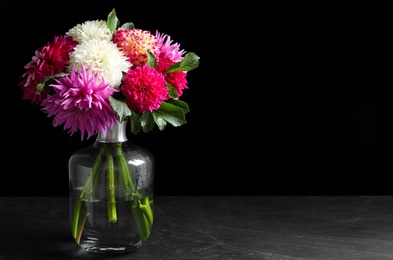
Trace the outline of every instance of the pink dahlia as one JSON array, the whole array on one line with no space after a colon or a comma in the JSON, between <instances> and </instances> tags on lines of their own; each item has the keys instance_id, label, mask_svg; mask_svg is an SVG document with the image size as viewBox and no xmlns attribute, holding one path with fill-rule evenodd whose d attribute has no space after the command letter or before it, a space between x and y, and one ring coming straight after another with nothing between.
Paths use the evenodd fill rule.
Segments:
<instances>
[{"instance_id":1,"label":"pink dahlia","mask_svg":"<svg viewBox=\"0 0 393 260\"><path fill-rule=\"evenodd\" d=\"M162 101L167 99L169 90L166 86L166 83L163 74L159 72L155 69L151 67L145 65L131 70L126 74L122 84L121 89L123 93L126 98L128 104L133 111L137 110L141 113L147 112L151 112L158 109L161 105Z\"/></svg>"},{"instance_id":2,"label":"pink dahlia","mask_svg":"<svg viewBox=\"0 0 393 260\"><path fill-rule=\"evenodd\" d=\"M31 61L24 67L26 70L22 77L22 81L17 85L22 87L24 93L22 99L29 99L38 106L48 95L44 92L37 91L36 86L47 77L65 71L65 65L69 60L69 54L78 43L71 38L73 37L61 36L56 36L53 42L47 44L41 47L35 52L35 56L33 56Z\"/></svg>"},{"instance_id":3,"label":"pink dahlia","mask_svg":"<svg viewBox=\"0 0 393 260\"><path fill-rule=\"evenodd\" d=\"M160 54L158 58L157 69L160 72L164 73L165 78L166 82L176 89L179 98L183 95L183 89L188 89L186 77L187 73L185 72L177 72L169 73L165 74L171 65L181 61L183 59L182 55L186 53L184 50L180 50L180 44L175 43L171 40L169 35L163 34L156 32L156 36L160 47Z\"/></svg>"},{"instance_id":4,"label":"pink dahlia","mask_svg":"<svg viewBox=\"0 0 393 260\"><path fill-rule=\"evenodd\" d=\"M156 30L156 35L157 41L160 47L160 54L159 59L164 58L168 59L174 63L180 62L183 58L182 56L187 52L184 50L180 50L180 44L176 43L172 43L174 42L170 39L170 36L165 34L161 34L157 31Z\"/></svg>"},{"instance_id":5,"label":"pink dahlia","mask_svg":"<svg viewBox=\"0 0 393 260\"><path fill-rule=\"evenodd\" d=\"M172 61L168 58L164 57L160 57L156 69L160 72L162 72L165 78L166 82L172 86L177 91L178 95L180 98L183 94L183 89L188 89L186 77L188 73L180 71L180 72L165 73L174 62Z\"/></svg>"},{"instance_id":6,"label":"pink dahlia","mask_svg":"<svg viewBox=\"0 0 393 260\"><path fill-rule=\"evenodd\" d=\"M183 95L183 91L184 89L188 89L187 82L186 78L187 74L186 72L178 71L180 72L176 72L165 74L164 73L166 82L176 89L176 90L178 94L178 98L179 98Z\"/></svg>"},{"instance_id":7,"label":"pink dahlia","mask_svg":"<svg viewBox=\"0 0 393 260\"><path fill-rule=\"evenodd\" d=\"M107 127L111 129L117 120L115 112L110 105L109 98L116 89L109 87L109 83L105 82L104 79L100 79L97 71L94 75L90 68L86 71L82 63L82 68L80 74L74 67L69 76L56 79L56 83L50 86L57 92L52 96L48 95L47 99L42 101L43 110L48 113L48 117L55 116L52 124L56 127L64 123L64 129L69 129L70 136L79 130L81 131L81 141L87 132L87 139L98 133L98 131L104 132Z\"/></svg>"},{"instance_id":8,"label":"pink dahlia","mask_svg":"<svg viewBox=\"0 0 393 260\"><path fill-rule=\"evenodd\" d=\"M112 40L124 54L129 60L133 65L133 67L146 65L147 60L147 56L146 52L147 50L153 53L156 58L159 56L160 51L160 47L156 37L148 31L144 31L140 29L125 29L118 29L114 35L113 34Z\"/></svg>"}]
</instances>

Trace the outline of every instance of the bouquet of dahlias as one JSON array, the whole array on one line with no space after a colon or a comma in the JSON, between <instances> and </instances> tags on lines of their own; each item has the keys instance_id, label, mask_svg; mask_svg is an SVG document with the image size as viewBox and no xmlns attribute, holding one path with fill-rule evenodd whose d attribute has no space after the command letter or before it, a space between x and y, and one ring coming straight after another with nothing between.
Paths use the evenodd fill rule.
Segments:
<instances>
[{"instance_id":1,"label":"bouquet of dahlias","mask_svg":"<svg viewBox=\"0 0 393 260\"><path fill-rule=\"evenodd\" d=\"M148 31L135 28L133 23L128 22L121 25L113 8L106 20L87 21L72 28L63 35L57 36L50 42L37 49L30 62L25 67L26 71L22 76L19 85L23 90L23 98L40 107L49 117L53 117L53 127L62 126L71 135L80 130L82 140L112 128L114 124L128 120L132 135L142 131L147 133L153 130L156 124L161 131L168 125L179 126L186 123L185 114L190 111L187 103L179 99L187 87L187 72L197 68L199 64L199 57L194 53L181 50L179 44L172 41L169 35L157 32L153 34ZM82 202L87 193L94 193L94 173L99 171L102 152L97 157L91 176L80 196L80 201L75 206L72 228L73 236L77 241L80 235L85 209ZM152 221L152 216L149 204L141 200L138 206L132 205L136 210L142 241L148 237ZM122 175L129 188L133 189L132 179L124 163ZM108 202L108 221L116 222L116 208ZM121 162L121 152L117 152L119 156ZM120 149L114 147L106 149ZM138 196L137 191L133 196Z\"/></svg>"}]
</instances>

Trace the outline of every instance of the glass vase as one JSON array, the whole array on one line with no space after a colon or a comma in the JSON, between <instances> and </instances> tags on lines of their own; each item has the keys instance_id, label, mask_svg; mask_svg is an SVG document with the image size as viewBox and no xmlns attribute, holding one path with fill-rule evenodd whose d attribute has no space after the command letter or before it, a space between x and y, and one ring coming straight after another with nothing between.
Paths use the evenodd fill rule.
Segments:
<instances>
[{"instance_id":1,"label":"glass vase","mask_svg":"<svg viewBox=\"0 0 393 260\"><path fill-rule=\"evenodd\" d=\"M107 129L106 133L99 133L94 143L87 147L74 151L69 160L69 183L70 225L73 237L79 246L90 253L122 253L134 251L142 246L145 241L149 238L153 223L153 196L154 174L154 157L148 150L133 144L127 139L126 130L127 120L121 123L115 124L112 129Z\"/></svg>"}]
</instances>

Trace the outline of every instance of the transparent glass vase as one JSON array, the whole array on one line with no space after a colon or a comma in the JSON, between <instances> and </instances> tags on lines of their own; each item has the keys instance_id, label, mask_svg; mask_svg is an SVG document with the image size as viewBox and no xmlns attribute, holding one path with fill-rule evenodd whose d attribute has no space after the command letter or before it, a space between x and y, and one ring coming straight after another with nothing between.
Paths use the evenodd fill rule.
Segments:
<instances>
[{"instance_id":1,"label":"transparent glass vase","mask_svg":"<svg viewBox=\"0 0 393 260\"><path fill-rule=\"evenodd\" d=\"M115 124L112 130L108 129L105 133L99 133L94 143L87 147L75 151L69 159L69 191L70 213L70 225L73 237L78 245L88 252L95 253L121 253L130 252L140 248L149 237L153 225L154 157L147 149L134 145L127 139L126 130L127 120L121 123Z\"/></svg>"}]
</instances>

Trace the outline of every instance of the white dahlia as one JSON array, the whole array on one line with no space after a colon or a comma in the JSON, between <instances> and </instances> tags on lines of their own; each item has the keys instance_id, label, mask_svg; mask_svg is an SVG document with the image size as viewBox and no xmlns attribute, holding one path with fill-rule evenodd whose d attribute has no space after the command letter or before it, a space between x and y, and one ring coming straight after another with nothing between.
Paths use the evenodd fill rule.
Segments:
<instances>
[{"instance_id":1,"label":"white dahlia","mask_svg":"<svg viewBox=\"0 0 393 260\"><path fill-rule=\"evenodd\" d=\"M110 87L118 89L121 83L123 75L123 72L126 73L132 65L125 56L123 52L119 50L115 44L110 41L92 39L87 41L84 41L76 46L70 56L69 64L67 68L68 72L70 72L74 66L79 71L81 71L81 63L83 62L85 68L92 67L92 73L97 72L108 82Z\"/></svg>"},{"instance_id":2,"label":"white dahlia","mask_svg":"<svg viewBox=\"0 0 393 260\"><path fill-rule=\"evenodd\" d=\"M92 39L105 40L110 41L112 37L112 34L107 25L106 21L100 20L96 20L94 21L87 21L81 24L79 24L70 29L66 34L68 36L72 36L74 40L78 41L80 43Z\"/></svg>"}]
</instances>

